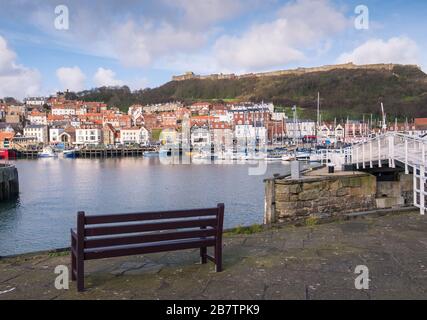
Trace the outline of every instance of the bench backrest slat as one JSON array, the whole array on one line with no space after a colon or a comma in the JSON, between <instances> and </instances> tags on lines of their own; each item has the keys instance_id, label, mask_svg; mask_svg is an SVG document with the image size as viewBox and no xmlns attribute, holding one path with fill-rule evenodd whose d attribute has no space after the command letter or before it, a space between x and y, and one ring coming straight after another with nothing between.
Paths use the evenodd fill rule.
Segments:
<instances>
[{"instance_id":1,"label":"bench backrest slat","mask_svg":"<svg viewBox=\"0 0 427 320\"><path fill-rule=\"evenodd\" d=\"M98 224L116 223L125 222L131 222L153 220L167 219L186 218L191 217L214 216L218 214L218 208L206 208L204 209L178 210L172 211L155 212L137 213L119 214L105 215L101 215L85 216L85 225Z\"/></svg>"},{"instance_id":2,"label":"bench backrest slat","mask_svg":"<svg viewBox=\"0 0 427 320\"><path fill-rule=\"evenodd\" d=\"M96 251L84 253L84 259L86 260L106 258L132 255L154 253L186 249L191 249L197 247L213 245L217 242L214 240L200 240L197 242L187 242L169 243L161 244L156 246L140 247L112 248L108 250Z\"/></svg>"},{"instance_id":3,"label":"bench backrest slat","mask_svg":"<svg viewBox=\"0 0 427 320\"><path fill-rule=\"evenodd\" d=\"M186 231L182 231L164 232L148 234L109 237L105 238L94 238L85 240L85 248L96 248L114 246L137 244L142 243L157 242L164 241L185 239L196 238L211 237L216 236L217 233L215 229L211 228L212 229L206 229Z\"/></svg>"},{"instance_id":4,"label":"bench backrest slat","mask_svg":"<svg viewBox=\"0 0 427 320\"><path fill-rule=\"evenodd\" d=\"M216 218L214 219L200 219L184 220L168 222L143 223L139 224L113 225L115 226L99 226L89 227L85 228L84 233L86 237L95 236L109 235L129 233L133 233L177 229L204 227L216 227L218 222Z\"/></svg>"}]
</instances>

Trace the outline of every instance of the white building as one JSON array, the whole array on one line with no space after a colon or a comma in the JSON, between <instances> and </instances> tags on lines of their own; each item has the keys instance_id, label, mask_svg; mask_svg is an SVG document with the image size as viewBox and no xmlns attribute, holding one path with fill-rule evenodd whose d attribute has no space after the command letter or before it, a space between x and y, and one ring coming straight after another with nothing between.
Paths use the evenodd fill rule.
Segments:
<instances>
[{"instance_id":1,"label":"white building","mask_svg":"<svg viewBox=\"0 0 427 320\"><path fill-rule=\"evenodd\" d=\"M44 125L29 125L24 128L23 132L25 137L33 137L37 138L37 141L41 143L46 144L48 143L48 127Z\"/></svg>"},{"instance_id":2,"label":"white building","mask_svg":"<svg viewBox=\"0 0 427 320\"><path fill-rule=\"evenodd\" d=\"M49 143L52 144L56 144L60 142L61 142L60 136L64 131L64 129L62 128L50 128L49 131Z\"/></svg>"},{"instance_id":3,"label":"white building","mask_svg":"<svg viewBox=\"0 0 427 320\"><path fill-rule=\"evenodd\" d=\"M55 115L76 115L76 108L73 106L55 106L53 107L52 108L52 114Z\"/></svg>"},{"instance_id":4,"label":"white building","mask_svg":"<svg viewBox=\"0 0 427 320\"><path fill-rule=\"evenodd\" d=\"M81 123L80 119L77 117L72 117L70 120L70 125L75 128L76 128L80 127Z\"/></svg>"},{"instance_id":5,"label":"white building","mask_svg":"<svg viewBox=\"0 0 427 320\"><path fill-rule=\"evenodd\" d=\"M295 122L292 120L289 120L285 121L285 128L286 136L290 139L301 139L305 137L314 136L316 135L316 122L311 120L297 120L299 121Z\"/></svg>"},{"instance_id":6,"label":"white building","mask_svg":"<svg viewBox=\"0 0 427 320\"><path fill-rule=\"evenodd\" d=\"M204 149L206 150L211 148L211 134L208 127L202 126L204 127L200 127L194 126L191 130L191 144L193 148L200 150L200 149Z\"/></svg>"},{"instance_id":7,"label":"white building","mask_svg":"<svg viewBox=\"0 0 427 320\"><path fill-rule=\"evenodd\" d=\"M226 122L219 122L215 123L211 123L211 139L215 147L216 152L217 151L222 151L231 150L233 146L233 133L232 126Z\"/></svg>"},{"instance_id":8,"label":"white building","mask_svg":"<svg viewBox=\"0 0 427 320\"><path fill-rule=\"evenodd\" d=\"M75 110L75 114L78 115L82 115L86 114L88 109L87 105L82 105L78 106Z\"/></svg>"},{"instance_id":9,"label":"white building","mask_svg":"<svg viewBox=\"0 0 427 320\"><path fill-rule=\"evenodd\" d=\"M144 144L144 145L148 144L149 140L149 133L147 129L143 127L133 127L129 128L124 128L120 130L120 143L123 144Z\"/></svg>"},{"instance_id":10,"label":"white building","mask_svg":"<svg viewBox=\"0 0 427 320\"><path fill-rule=\"evenodd\" d=\"M25 105L31 107L40 107L47 103L47 99L44 97L31 97L24 99Z\"/></svg>"},{"instance_id":11,"label":"white building","mask_svg":"<svg viewBox=\"0 0 427 320\"><path fill-rule=\"evenodd\" d=\"M76 139L75 144L80 145L97 145L101 143L102 139L102 129L96 126L92 126L88 125L90 126L85 126L76 129Z\"/></svg>"},{"instance_id":12,"label":"white building","mask_svg":"<svg viewBox=\"0 0 427 320\"><path fill-rule=\"evenodd\" d=\"M340 124L338 124L335 128L335 138L337 142L340 141L344 141L345 133L344 127Z\"/></svg>"},{"instance_id":13,"label":"white building","mask_svg":"<svg viewBox=\"0 0 427 320\"><path fill-rule=\"evenodd\" d=\"M287 117L285 113L286 112L275 112L271 113L271 120L276 121L282 121L286 119L287 119Z\"/></svg>"},{"instance_id":14,"label":"white building","mask_svg":"<svg viewBox=\"0 0 427 320\"><path fill-rule=\"evenodd\" d=\"M129 107L128 111L128 115L131 116L132 124L132 125L136 126L139 122L142 122L143 118L143 106L141 105L133 105Z\"/></svg>"},{"instance_id":15,"label":"white building","mask_svg":"<svg viewBox=\"0 0 427 320\"><path fill-rule=\"evenodd\" d=\"M237 141L237 145L240 147L247 146L264 146L266 143L267 135L267 131L265 127L259 126L255 127L251 125L235 125L235 137Z\"/></svg>"},{"instance_id":16,"label":"white building","mask_svg":"<svg viewBox=\"0 0 427 320\"><path fill-rule=\"evenodd\" d=\"M46 125L48 124L47 117L46 113L36 112L32 111L28 116L28 119L32 125Z\"/></svg>"}]
</instances>

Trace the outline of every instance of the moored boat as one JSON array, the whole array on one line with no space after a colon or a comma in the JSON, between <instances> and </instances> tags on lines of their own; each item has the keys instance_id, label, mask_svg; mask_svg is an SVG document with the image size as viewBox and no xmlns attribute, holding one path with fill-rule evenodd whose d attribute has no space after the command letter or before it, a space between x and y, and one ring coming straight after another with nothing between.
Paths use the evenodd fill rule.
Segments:
<instances>
[{"instance_id":1,"label":"moored boat","mask_svg":"<svg viewBox=\"0 0 427 320\"><path fill-rule=\"evenodd\" d=\"M52 148L48 147L44 148L43 148L42 152L39 152L38 155L39 158L52 158L57 157L57 155Z\"/></svg>"},{"instance_id":2,"label":"moored boat","mask_svg":"<svg viewBox=\"0 0 427 320\"><path fill-rule=\"evenodd\" d=\"M143 154L144 157L157 157L159 156L159 152L157 151L145 151Z\"/></svg>"},{"instance_id":3,"label":"moored boat","mask_svg":"<svg viewBox=\"0 0 427 320\"><path fill-rule=\"evenodd\" d=\"M286 162L295 160L296 159L295 155L288 153L289 154L284 154L281 159L281 160Z\"/></svg>"},{"instance_id":4,"label":"moored boat","mask_svg":"<svg viewBox=\"0 0 427 320\"><path fill-rule=\"evenodd\" d=\"M63 153L63 157L65 158L69 158L73 159L77 157L77 155L76 150L64 150Z\"/></svg>"}]
</instances>

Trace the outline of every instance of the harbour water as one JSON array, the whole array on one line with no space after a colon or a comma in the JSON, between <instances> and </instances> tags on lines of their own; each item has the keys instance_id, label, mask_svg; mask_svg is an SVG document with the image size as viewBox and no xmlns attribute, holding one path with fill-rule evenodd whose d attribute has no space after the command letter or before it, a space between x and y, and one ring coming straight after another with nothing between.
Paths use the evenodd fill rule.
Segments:
<instances>
[{"instance_id":1,"label":"harbour water","mask_svg":"<svg viewBox=\"0 0 427 320\"><path fill-rule=\"evenodd\" d=\"M264 207L264 188L263 179L276 173L284 174L289 172L289 165L281 163L268 163L265 175L249 175L248 170L254 164L220 164L162 165L158 158L82 159L58 159L19 160L13 163L18 167L20 183L20 197L15 201L0 204L0 256L64 247L69 246L69 229L75 227L77 211L82 210L90 214L119 213L194 208L215 206L219 202L225 202L225 227L262 223Z\"/></svg>"}]
</instances>

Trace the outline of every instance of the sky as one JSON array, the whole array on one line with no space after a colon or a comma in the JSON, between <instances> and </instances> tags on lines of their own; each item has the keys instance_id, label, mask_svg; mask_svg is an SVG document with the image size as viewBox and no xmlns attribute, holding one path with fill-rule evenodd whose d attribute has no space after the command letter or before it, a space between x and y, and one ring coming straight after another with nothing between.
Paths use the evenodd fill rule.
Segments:
<instances>
[{"instance_id":1,"label":"sky","mask_svg":"<svg viewBox=\"0 0 427 320\"><path fill-rule=\"evenodd\" d=\"M181 0L11 0L0 0L0 97L11 96L21 99L30 96L48 95L66 89L77 91L102 86L128 85L132 90L158 86L170 81L171 77L190 70L198 74L258 72L352 62L357 64L380 63L416 64L427 71L427 22L425 18L427 11L427 1L423 0Z\"/></svg>"}]
</instances>

